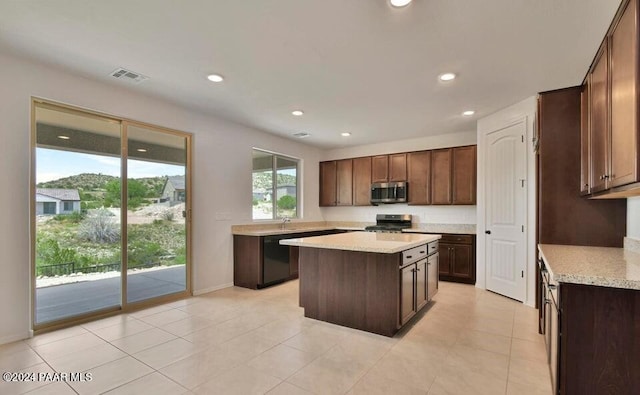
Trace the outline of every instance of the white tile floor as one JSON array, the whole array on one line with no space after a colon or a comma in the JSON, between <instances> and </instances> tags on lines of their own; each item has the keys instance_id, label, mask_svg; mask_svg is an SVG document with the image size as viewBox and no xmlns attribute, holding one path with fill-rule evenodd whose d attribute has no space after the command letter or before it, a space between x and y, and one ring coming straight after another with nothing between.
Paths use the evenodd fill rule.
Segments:
<instances>
[{"instance_id":1,"label":"white tile floor","mask_svg":"<svg viewBox=\"0 0 640 395\"><path fill-rule=\"evenodd\" d=\"M231 288L125 315L116 316L82 325L37 336L28 340L0 346L0 367L2 371L45 372L91 372L93 380L89 382L0 382L0 394L261 394L492 394L551 394L543 337L537 334L537 311L506 298L466 285L440 282L440 290L433 302L410 326L392 339L304 318L302 309L298 307L298 282L294 281L259 291Z\"/></svg>"}]
</instances>

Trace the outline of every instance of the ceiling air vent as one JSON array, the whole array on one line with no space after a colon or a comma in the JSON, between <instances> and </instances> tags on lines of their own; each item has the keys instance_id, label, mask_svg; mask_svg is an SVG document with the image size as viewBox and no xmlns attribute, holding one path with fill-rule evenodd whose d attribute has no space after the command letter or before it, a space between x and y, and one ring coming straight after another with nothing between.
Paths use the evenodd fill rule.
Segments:
<instances>
[{"instance_id":1,"label":"ceiling air vent","mask_svg":"<svg viewBox=\"0 0 640 395\"><path fill-rule=\"evenodd\" d=\"M130 83L138 84L150 78L138 73L122 68L117 68L119 69L114 70L110 75L115 78L122 80L132 82Z\"/></svg>"},{"instance_id":2,"label":"ceiling air vent","mask_svg":"<svg viewBox=\"0 0 640 395\"><path fill-rule=\"evenodd\" d=\"M300 132L296 133L293 133L293 136L299 138L306 138L310 136L310 134L305 132Z\"/></svg>"}]
</instances>

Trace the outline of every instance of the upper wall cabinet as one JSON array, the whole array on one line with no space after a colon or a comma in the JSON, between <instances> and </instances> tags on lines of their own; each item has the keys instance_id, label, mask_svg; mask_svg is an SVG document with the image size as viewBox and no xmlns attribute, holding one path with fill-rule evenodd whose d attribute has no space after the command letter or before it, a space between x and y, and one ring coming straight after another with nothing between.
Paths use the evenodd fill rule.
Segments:
<instances>
[{"instance_id":1,"label":"upper wall cabinet","mask_svg":"<svg viewBox=\"0 0 640 395\"><path fill-rule=\"evenodd\" d=\"M337 202L337 161L328 161L326 162L321 162L319 167L320 171L319 179L320 183L320 187L319 206L335 206Z\"/></svg>"},{"instance_id":2,"label":"upper wall cabinet","mask_svg":"<svg viewBox=\"0 0 640 395\"><path fill-rule=\"evenodd\" d=\"M370 205L372 176L372 157L364 157L362 158L357 158L353 159L353 205L358 206L366 206Z\"/></svg>"},{"instance_id":3,"label":"upper wall cabinet","mask_svg":"<svg viewBox=\"0 0 640 395\"><path fill-rule=\"evenodd\" d=\"M407 181L407 156L404 152L399 154L395 154L389 155L389 181Z\"/></svg>"},{"instance_id":4,"label":"upper wall cabinet","mask_svg":"<svg viewBox=\"0 0 640 395\"><path fill-rule=\"evenodd\" d=\"M452 149L440 149L438 150L433 150L431 154L431 203L435 205L452 204Z\"/></svg>"},{"instance_id":5,"label":"upper wall cabinet","mask_svg":"<svg viewBox=\"0 0 640 395\"><path fill-rule=\"evenodd\" d=\"M582 168L583 177L590 171L589 182L583 181L580 189L582 194L594 193L594 197L605 198L614 198L632 196L640 194L639 126L638 75L639 60L638 55L638 0L631 0L623 2L600 48L585 81L586 105L583 98L583 107L587 108L586 122L588 131L583 130L583 139L586 135L589 141L588 150L582 149L582 161L585 162L584 154L588 156L588 169Z\"/></svg>"},{"instance_id":6,"label":"upper wall cabinet","mask_svg":"<svg viewBox=\"0 0 640 395\"><path fill-rule=\"evenodd\" d=\"M431 151L420 151L407 154L407 169L408 175L407 179L409 187L408 190L408 204L413 205L427 205L431 203L431 185L430 181L431 173Z\"/></svg>"},{"instance_id":7,"label":"upper wall cabinet","mask_svg":"<svg viewBox=\"0 0 640 395\"><path fill-rule=\"evenodd\" d=\"M638 175L638 55L637 0L631 0L613 30L609 41L610 45L611 116L611 152L610 169L607 175L607 180L611 187L616 187L640 181Z\"/></svg>"},{"instance_id":8,"label":"upper wall cabinet","mask_svg":"<svg viewBox=\"0 0 640 395\"><path fill-rule=\"evenodd\" d=\"M408 187L408 205L428 205L432 204L447 205L476 205L476 145L451 148L367 157L320 162L320 206L370 206L371 184L376 182L407 181Z\"/></svg>"},{"instance_id":9,"label":"upper wall cabinet","mask_svg":"<svg viewBox=\"0 0 640 395\"><path fill-rule=\"evenodd\" d=\"M588 76L582 88L581 95L581 125L580 147L581 157L580 194L583 195L587 195L591 193L591 169L589 161L590 149L589 145L591 136L590 130L589 117L590 83L590 76Z\"/></svg>"},{"instance_id":10,"label":"upper wall cabinet","mask_svg":"<svg viewBox=\"0 0 640 395\"><path fill-rule=\"evenodd\" d=\"M476 146L459 147L453 148L452 184L453 205L472 205L476 204Z\"/></svg>"},{"instance_id":11,"label":"upper wall cabinet","mask_svg":"<svg viewBox=\"0 0 640 395\"><path fill-rule=\"evenodd\" d=\"M371 177L373 182L387 182L389 174L388 171L389 167L388 163L389 157L388 155L381 155L377 156L372 156L372 173Z\"/></svg>"},{"instance_id":12,"label":"upper wall cabinet","mask_svg":"<svg viewBox=\"0 0 640 395\"><path fill-rule=\"evenodd\" d=\"M407 181L407 158L405 153L400 154L382 155L372 157L372 182Z\"/></svg>"},{"instance_id":13,"label":"upper wall cabinet","mask_svg":"<svg viewBox=\"0 0 640 395\"><path fill-rule=\"evenodd\" d=\"M353 163L351 159L344 160L320 162L320 193L319 206L349 206L353 204L353 186L352 182L353 172Z\"/></svg>"}]
</instances>

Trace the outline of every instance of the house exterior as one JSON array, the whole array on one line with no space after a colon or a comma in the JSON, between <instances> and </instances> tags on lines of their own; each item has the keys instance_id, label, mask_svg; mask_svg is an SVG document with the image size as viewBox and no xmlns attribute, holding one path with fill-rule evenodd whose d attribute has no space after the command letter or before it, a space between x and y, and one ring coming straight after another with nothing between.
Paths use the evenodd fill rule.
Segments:
<instances>
[{"instance_id":1,"label":"house exterior","mask_svg":"<svg viewBox=\"0 0 640 395\"><path fill-rule=\"evenodd\" d=\"M291 196L296 197L296 193L297 189L296 185L282 185L277 187L276 191L277 195L277 199L279 199L283 196L287 195Z\"/></svg>"},{"instance_id":2,"label":"house exterior","mask_svg":"<svg viewBox=\"0 0 640 395\"><path fill-rule=\"evenodd\" d=\"M77 189L65 189L43 188L36 188L36 215L48 215L69 214L81 211L81 206L79 193Z\"/></svg>"},{"instance_id":3,"label":"house exterior","mask_svg":"<svg viewBox=\"0 0 640 395\"><path fill-rule=\"evenodd\" d=\"M173 205L181 202L185 202L185 176L168 176L163 187L161 202L162 201L169 201Z\"/></svg>"}]
</instances>

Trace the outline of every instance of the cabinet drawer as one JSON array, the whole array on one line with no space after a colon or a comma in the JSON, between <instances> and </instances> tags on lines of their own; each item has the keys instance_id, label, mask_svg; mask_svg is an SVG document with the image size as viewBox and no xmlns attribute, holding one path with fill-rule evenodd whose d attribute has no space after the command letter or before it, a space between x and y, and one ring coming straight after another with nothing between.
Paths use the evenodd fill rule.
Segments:
<instances>
[{"instance_id":1,"label":"cabinet drawer","mask_svg":"<svg viewBox=\"0 0 640 395\"><path fill-rule=\"evenodd\" d=\"M435 242L430 242L427 246L427 254L430 255L434 254L434 253L438 252L439 245L438 241L433 241Z\"/></svg>"},{"instance_id":2,"label":"cabinet drawer","mask_svg":"<svg viewBox=\"0 0 640 395\"><path fill-rule=\"evenodd\" d=\"M413 262L415 262L426 257L427 255L427 245L422 245L402 252L402 264L403 266Z\"/></svg>"},{"instance_id":3,"label":"cabinet drawer","mask_svg":"<svg viewBox=\"0 0 640 395\"><path fill-rule=\"evenodd\" d=\"M455 243L472 244L473 242L473 236L471 235L467 235L447 234L443 234L440 240L443 243Z\"/></svg>"}]
</instances>

